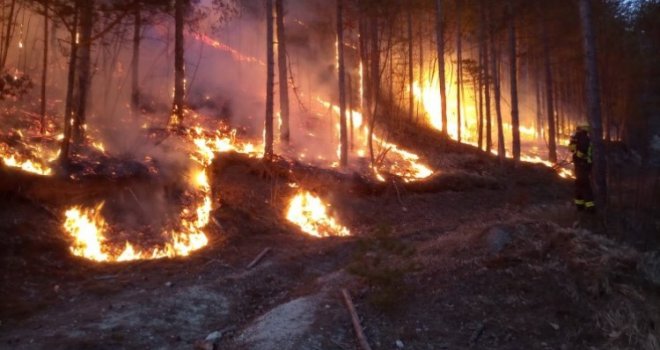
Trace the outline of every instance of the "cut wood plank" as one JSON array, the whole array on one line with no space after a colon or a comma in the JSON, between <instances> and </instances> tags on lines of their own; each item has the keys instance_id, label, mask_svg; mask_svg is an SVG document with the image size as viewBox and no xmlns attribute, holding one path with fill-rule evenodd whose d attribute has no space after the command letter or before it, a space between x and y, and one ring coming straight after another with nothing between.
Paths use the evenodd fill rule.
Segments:
<instances>
[{"instance_id":1,"label":"cut wood plank","mask_svg":"<svg viewBox=\"0 0 660 350\"><path fill-rule=\"evenodd\" d=\"M342 294L347 307L351 316L354 329L360 345L363 350L372 350L365 336L361 325L356 311L349 293L346 289L342 289Z\"/></svg>"},{"instance_id":2,"label":"cut wood plank","mask_svg":"<svg viewBox=\"0 0 660 350\"><path fill-rule=\"evenodd\" d=\"M250 269L260 262L259 261L272 249L270 247L266 247L259 255L258 254L255 258L251 263L246 266L246 269Z\"/></svg>"}]
</instances>

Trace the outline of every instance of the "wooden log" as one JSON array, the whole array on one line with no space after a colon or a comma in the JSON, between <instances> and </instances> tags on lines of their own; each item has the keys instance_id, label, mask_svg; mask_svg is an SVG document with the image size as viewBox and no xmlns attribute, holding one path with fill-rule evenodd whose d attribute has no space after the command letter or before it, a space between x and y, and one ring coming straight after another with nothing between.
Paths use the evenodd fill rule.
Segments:
<instances>
[{"instance_id":1,"label":"wooden log","mask_svg":"<svg viewBox=\"0 0 660 350\"><path fill-rule=\"evenodd\" d=\"M246 269L250 269L260 262L259 261L271 250L271 247L268 247L263 250L262 250L260 254L256 256L252 262L246 266Z\"/></svg>"},{"instance_id":2,"label":"wooden log","mask_svg":"<svg viewBox=\"0 0 660 350\"><path fill-rule=\"evenodd\" d=\"M363 350L372 350L365 336L361 325L356 311L349 293L346 289L342 289L342 294L347 307L351 316L353 326L360 345Z\"/></svg>"}]
</instances>

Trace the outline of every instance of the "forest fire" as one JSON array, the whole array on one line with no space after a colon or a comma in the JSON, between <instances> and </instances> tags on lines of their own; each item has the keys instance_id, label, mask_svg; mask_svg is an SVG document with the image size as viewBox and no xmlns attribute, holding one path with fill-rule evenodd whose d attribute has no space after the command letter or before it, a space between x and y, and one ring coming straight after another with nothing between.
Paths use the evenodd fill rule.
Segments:
<instances>
[{"instance_id":1,"label":"forest fire","mask_svg":"<svg viewBox=\"0 0 660 350\"><path fill-rule=\"evenodd\" d=\"M5 165L12 168L17 168L23 171L34 174L44 176L52 175L53 171L50 167L45 164L56 159L58 155L58 153L51 154L39 146L33 146L25 147L32 156L27 157L20 154L20 153L3 143L0 143L0 156L4 164ZM44 161L38 160L37 159L42 159L43 157Z\"/></svg>"},{"instance_id":2,"label":"forest fire","mask_svg":"<svg viewBox=\"0 0 660 350\"><path fill-rule=\"evenodd\" d=\"M167 239L164 244L142 249L127 241L122 244L112 244L107 235L110 231L110 226L104 218L101 212L104 204L102 203L93 208L83 208L79 206L75 206L66 210L64 228L74 241L70 250L74 255L99 262L121 262L137 260L146 260L187 256L193 252L202 248L208 244L208 238L202 229L208 224L212 207L211 202L211 190L206 173L202 169L191 176L191 186L200 193L192 194L196 202L190 208L185 208L181 211L178 229L168 230L161 235Z\"/></svg>"},{"instance_id":3,"label":"forest fire","mask_svg":"<svg viewBox=\"0 0 660 350\"><path fill-rule=\"evenodd\" d=\"M220 128L211 133L200 126L190 129L190 137L197 148L195 153L191 157L204 166L208 166L214 158L214 153L236 152L249 155L251 157L260 157L263 153L263 144L242 141L237 138L237 129L230 129L223 124Z\"/></svg>"},{"instance_id":4,"label":"forest fire","mask_svg":"<svg viewBox=\"0 0 660 350\"><path fill-rule=\"evenodd\" d=\"M302 231L314 237L349 236L350 232L347 228L338 223L328 212L329 205L325 204L319 197L307 191L301 190L290 200L286 214L286 219L298 226Z\"/></svg>"}]
</instances>

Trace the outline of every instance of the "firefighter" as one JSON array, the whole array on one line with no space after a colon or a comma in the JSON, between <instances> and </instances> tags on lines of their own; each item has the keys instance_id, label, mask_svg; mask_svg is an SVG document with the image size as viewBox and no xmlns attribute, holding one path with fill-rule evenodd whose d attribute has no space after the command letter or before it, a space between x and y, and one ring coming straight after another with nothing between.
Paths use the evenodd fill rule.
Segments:
<instances>
[{"instance_id":1,"label":"firefighter","mask_svg":"<svg viewBox=\"0 0 660 350\"><path fill-rule=\"evenodd\" d=\"M589 125L581 125L577 127L576 131L571 137L569 145L569 149L572 154L572 159L575 171L575 204L578 211L586 210L590 212L595 212L595 204L590 180L591 176L592 162L592 146L589 135Z\"/></svg>"}]
</instances>

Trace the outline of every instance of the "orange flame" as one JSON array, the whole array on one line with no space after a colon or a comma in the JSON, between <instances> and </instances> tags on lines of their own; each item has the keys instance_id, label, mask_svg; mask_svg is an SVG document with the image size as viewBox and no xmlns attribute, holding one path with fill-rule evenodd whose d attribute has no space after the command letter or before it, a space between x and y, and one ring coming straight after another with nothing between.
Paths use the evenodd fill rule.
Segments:
<instances>
[{"instance_id":1,"label":"orange flame","mask_svg":"<svg viewBox=\"0 0 660 350\"><path fill-rule=\"evenodd\" d=\"M327 208L328 206L318 197L307 191L301 190L290 200L286 215L287 220L300 227L302 231L312 236L319 237L342 236L349 236L350 232L347 228L341 225L332 217L328 215Z\"/></svg>"}]
</instances>

